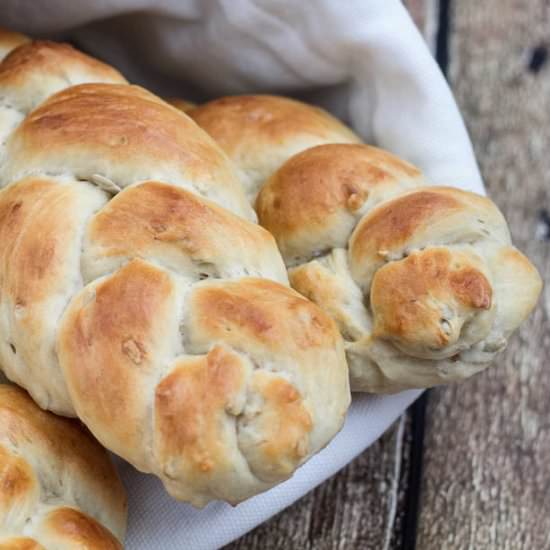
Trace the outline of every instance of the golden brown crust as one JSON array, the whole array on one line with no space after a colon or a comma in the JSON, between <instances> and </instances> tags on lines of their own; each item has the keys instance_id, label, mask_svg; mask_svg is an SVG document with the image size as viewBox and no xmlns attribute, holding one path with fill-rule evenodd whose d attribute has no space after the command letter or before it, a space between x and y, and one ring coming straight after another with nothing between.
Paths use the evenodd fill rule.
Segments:
<instances>
[{"instance_id":1,"label":"golden brown crust","mask_svg":"<svg viewBox=\"0 0 550 550\"><path fill-rule=\"evenodd\" d=\"M225 156L206 133L201 130L185 115L143 89L136 86L109 84L86 84L69 88L53 96L28 116L12 135L8 143L8 159L4 172L4 181L11 181L25 173L36 171L70 173L78 179L97 180L96 175L111 181L118 189L151 178L187 188L241 215L251 218L253 214L245 199L240 186Z\"/></svg>"},{"instance_id":2,"label":"golden brown crust","mask_svg":"<svg viewBox=\"0 0 550 550\"><path fill-rule=\"evenodd\" d=\"M33 445L40 445L43 453L47 453L58 458L68 470L74 468L86 481L90 486L94 486L97 494L109 495L108 502L112 497L113 513L125 513L126 499L124 490L116 474L116 470L105 452L89 434L83 429L78 421L55 416L40 409L32 402L26 393L16 387L3 384L0 387L0 413L1 417L0 432L3 440L32 442ZM104 480L110 480L107 485Z\"/></svg>"},{"instance_id":3,"label":"golden brown crust","mask_svg":"<svg viewBox=\"0 0 550 550\"><path fill-rule=\"evenodd\" d=\"M260 223L275 236L286 262L292 264L299 257L302 261L330 248L345 247L358 218L367 210L380 201L422 184L421 172L413 166L381 149L361 144L329 144L314 147L294 156L271 177L262 189L256 201L256 207Z\"/></svg>"},{"instance_id":4,"label":"golden brown crust","mask_svg":"<svg viewBox=\"0 0 550 550\"><path fill-rule=\"evenodd\" d=\"M240 95L213 100L190 111L189 115L214 138L239 169L248 195L253 202L262 184L289 158L295 154L313 146L325 143L360 143L360 138L335 118L323 110L301 102L279 96L261 95Z\"/></svg>"},{"instance_id":5,"label":"golden brown crust","mask_svg":"<svg viewBox=\"0 0 550 550\"><path fill-rule=\"evenodd\" d=\"M2 291L9 295L15 304L24 307L41 301L51 294L60 291L59 284L64 280L63 271L67 268L65 254L67 247L60 239L61 233L69 234L76 220L64 220L63 213L74 211L78 194L75 188L58 184L47 178L29 178L13 185L0 195L0 260L3 266Z\"/></svg>"},{"instance_id":6,"label":"golden brown crust","mask_svg":"<svg viewBox=\"0 0 550 550\"><path fill-rule=\"evenodd\" d=\"M457 242L472 242L489 238L493 239L504 244L510 240L505 220L495 205L488 198L457 189L441 187L419 189L384 203L362 218L350 238L350 261L354 279L364 288L368 289L373 273L389 259L399 258L410 248L422 248L429 244L449 244Z\"/></svg>"},{"instance_id":7,"label":"golden brown crust","mask_svg":"<svg viewBox=\"0 0 550 550\"><path fill-rule=\"evenodd\" d=\"M122 455L131 452L139 468L146 469L150 457L146 457L144 439L148 429L147 411L143 404L143 396L153 384L161 357L166 353L167 328L175 314L175 287L170 274L140 260L134 260L110 277L88 286L74 298L62 321L59 338L59 358L74 403L78 398L77 411L80 418L88 425L94 426L94 432L105 446Z\"/></svg>"},{"instance_id":8,"label":"golden brown crust","mask_svg":"<svg viewBox=\"0 0 550 550\"><path fill-rule=\"evenodd\" d=\"M56 509L49 513L42 524L39 536L48 546L58 548L62 547L73 548L80 548L88 550L122 550L122 545L108 530L92 518L78 510L67 507Z\"/></svg>"},{"instance_id":9,"label":"golden brown crust","mask_svg":"<svg viewBox=\"0 0 550 550\"><path fill-rule=\"evenodd\" d=\"M168 489L175 495L201 505L209 501L212 494L234 503L287 478L313 452L325 444L325 431L330 432L341 423L348 400L346 393L338 392L328 405L324 396L329 389L347 385L347 374L343 360L343 349L335 324L315 306L288 288L266 280L241 279L237 281L204 281L193 288L187 298L188 310L180 326L185 338L184 347L187 354L178 359L158 387L156 401L156 443ZM179 477L187 479L187 485L174 486L169 479Z\"/></svg>"},{"instance_id":10,"label":"golden brown crust","mask_svg":"<svg viewBox=\"0 0 550 550\"><path fill-rule=\"evenodd\" d=\"M362 246L366 237L371 247L377 245L386 251L396 242L402 242L410 238L419 227L427 225L436 217L441 216L445 217L461 208L462 204L451 194L444 194L428 189L424 189L403 197L396 198L389 204L385 204L378 210L363 220L355 233L354 238L360 244L356 244L358 253L362 250Z\"/></svg>"},{"instance_id":11,"label":"golden brown crust","mask_svg":"<svg viewBox=\"0 0 550 550\"><path fill-rule=\"evenodd\" d=\"M201 142L201 133L196 140L188 139L189 122L184 118L174 117L174 110L168 108L162 101L143 89L136 86L95 84L72 87L54 96L28 117L20 129L21 134L37 141L46 138L54 138L53 146L65 146L78 139L89 138L95 144L116 155L118 162L132 158L132 153L147 145L152 149L153 158L160 160L175 157L203 167L211 160L216 161L215 153L207 149ZM134 124L143 117L152 123L152 129L147 126ZM92 133L89 133L89 118L96 118ZM202 158L200 154L201 146L209 156ZM120 131L112 134L117 124L123 125ZM127 139L117 139L117 135L125 136ZM57 132L61 127L64 132Z\"/></svg>"},{"instance_id":12,"label":"golden brown crust","mask_svg":"<svg viewBox=\"0 0 550 550\"><path fill-rule=\"evenodd\" d=\"M238 274L263 276L286 283L286 274L273 238L266 230L239 217L224 209L181 188L157 182L146 182L127 189L115 197L92 219L87 232L87 244L83 262L87 278L93 278L99 274L98 269L106 259L139 257L146 258L155 258L195 280L210 276L225 277Z\"/></svg>"},{"instance_id":13,"label":"golden brown crust","mask_svg":"<svg viewBox=\"0 0 550 550\"><path fill-rule=\"evenodd\" d=\"M13 51L5 58L0 66L0 81L3 85L8 77L11 84L24 84L23 79L40 71L50 75L63 76L66 65L77 65L96 75L100 81L126 82L117 70L110 66L75 49L70 44L47 41L33 41L24 44Z\"/></svg>"},{"instance_id":14,"label":"golden brown crust","mask_svg":"<svg viewBox=\"0 0 550 550\"><path fill-rule=\"evenodd\" d=\"M478 310L489 310L492 305L492 287L486 276L480 269L482 262L480 258L468 253L451 253L445 248L429 248L424 251L413 253L404 260L392 262L378 270L374 278L370 295L370 301L374 319L373 336L397 341L413 353L418 349L440 350L456 343L460 337L463 324Z\"/></svg>"},{"instance_id":15,"label":"golden brown crust","mask_svg":"<svg viewBox=\"0 0 550 550\"><path fill-rule=\"evenodd\" d=\"M288 478L308 453L309 445L309 435L313 426L313 421L301 395L295 387L285 379L264 371L254 373L252 380L251 388L263 401L263 407L261 413L246 421L248 430L253 426L263 436L261 442L257 445L254 458L250 460L251 469L264 479L276 481Z\"/></svg>"},{"instance_id":16,"label":"golden brown crust","mask_svg":"<svg viewBox=\"0 0 550 550\"><path fill-rule=\"evenodd\" d=\"M190 317L194 319L189 339L220 341L239 349L244 345L249 350L267 347L271 352L289 357L298 356L309 348L318 348L331 347L338 342L337 333L333 322L314 305L294 291L270 281L257 279L245 279L237 283L232 282L220 283L213 282L196 288L191 297Z\"/></svg>"},{"instance_id":17,"label":"golden brown crust","mask_svg":"<svg viewBox=\"0 0 550 550\"><path fill-rule=\"evenodd\" d=\"M82 222L106 200L95 188L80 183L56 180L45 177L30 177L13 184L0 193L0 266L2 273L0 280L0 326L4 337L0 342L0 359L9 377L18 384L26 384L33 397L41 406L66 415L75 415L59 370L55 352L55 340L58 321L68 301L80 284L80 250Z\"/></svg>"},{"instance_id":18,"label":"golden brown crust","mask_svg":"<svg viewBox=\"0 0 550 550\"><path fill-rule=\"evenodd\" d=\"M0 550L45 550L44 547L31 538L23 537L10 537L6 539L0 539Z\"/></svg>"},{"instance_id":19,"label":"golden brown crust","mask_svg":"<svg viewBox=\"0 0 550 550\"><path fill-rule=\"evenodd\" d=\"M100 440L116 452L130 457L136 466L159 475L172 495L201 506L215 497L236 503L289 476L300 463L326 443L325 430L332 434L341 424L348 403L346 371L341 342L334 323L315 306L285 286L259 279L207 281L197 284L188 292L164 271L136 259L107 278L87 287L71 304L63 320L59 348L61 363L80 417L93 428ZM152 435L143 398L148 388L155 386L165 358L180 354L156 389ZM304 404L314 396L313 385L321 395L337 391L321 424L321 404ZM282 371L276 380L268 381L252 370L267 365ZM247 402L255 394L262 402L260 409L251 414ZM186 316L178 321L181 300L186 304ZM154 457L142 449L154 445ZM179 347L179 330L184 337L183 348ZM290 370L293 384L284 378ZM108 388L101 382L109 378ZM120 421L113 427L112 418Z\"/></svg>"},{"instance_id":20,"label":"golden brown crust","mask_svg":"<svg viewBox=\"0 0 550 550\"><path fill-rule=\"evenodd\" d=\"M77 50L67 44L44 41L33 41L24 44L13 50L6 56L0 64L0 91L6 102L24 113L28 113L32 109L53 94L70 86L90 82L126 83L124 77L115 69Z\"/></svg>"},{"instance_id":21,"label":"golden brown crust","mask_svg":"<svg viewBox=\"0 0 550 550\"><path fill-rule=\"evenodd\" d=\"M25 392L15 387L2 384L0 388L0 496L0 528L15 534L20 534L28 518L39 517L42 506L51 506L48 502L42 503L43 495L56 494L58 502L87 509L122 539L125 531L127 507L125 491L107 454L83 427L76 421L57 417L38 408Z\"/></svg>"},{"instance_id":22,"label":"golden brown crust","mask_svg":"<svg viewBox=\"0 0 550 550\"><path fill-rule=\"evenodd\" d=\"M324 309L336 322L345 340L353 390L387 393L413 387L423 387L468 377L490 364L496 353L505 347L507 338L533 308L540 292L540 280L535 268L512 247L506 222L496 206L486 198L457 189L442 187L423 187L422 174L415 168L380 149L358 144L326 144L308 149L289 159L266 183L257 198L256 205L260 223L273 233L287 265L292 286Z\"/></svg>"},{"instance_id":23,"label":"golden brown crust","mask_svg":"<svg viewBox=\"0 0 550 550\"><path fill-rule=\"evenodd\" d=\"M13 508L27 508L33 505L38 497L38 481L35 476L31 467L24 459L9 452L7 448L0 446L0 526L5 522L9 512Z\"/></svg>"},{"instance_id":24,"label":"golden brown crust","mask_svg":"<svg viewBox=\"0 0 550 550\"><path fill-rule=\"evenodd\" d=\"M376 254L383 258L385 253L408 241L418 228L428 226L435 218L446 217L461 210L462 204L451 194L446 194L428 189L424 189L405 196L396 198L364 218L358 225L353 235L351 243L352 255L358 257L358 263L365 261L367 255L370 257Z\"/></svg>"},{"instance_id":25,"label":"golden brown crust","mask_svg":"<svg viewBox=\"0 0 550 550\"><path fill-rule=\"evenodd\" d=\"M241 146L234 138L237 130L250 134L249 138L264 138L274 143L287 137L303 133L325 139L331 136L336 129L353 141L360 141L357 137L339 121L321 109L286 97L269 95L238 95L216 99L197 107L191 114L192 118L201 126L207 130L230 155Z\"/></svg>"},{"instance_id":26,"label":"golden brown crust","mask_svg":"<svg viewBox=\"0 0 550 550\"><path fill-rule=\"evenodd\" d=\"M227 427L224 422L226 411L238 408L238 403L243 400L246 389L249 366L237 353L216 345L206 356L179 358L169 376L165 377L157 387L155 397L155 412L156 430L158 434L157 451L160 463L167 471L175 467L169 463L175 457L180 458L178 468L183 470L183 475L190 479L200 476L216 475L217 471L231 470L233 463L231 454L227 453Z\"/></svg>"},{"instance_id":27,"label":"golden brown crust","mask_svg":"<svg viewBox=\"0 0 550 550\"><path fill-rule=\"evenodd\" d=\"M17 32L15 32L0 28L0 62L6 57L6 55L10 52L16 48L32 40L27 36Z\"/></svg>"},{"instance_id":28,"label":"golden brown crust","mask_svg":"<svg viewBox=\"0 0 550 550\"><path fill-rule=\"evenodd\" d=\"M230 160L213 140L180 110L140 88L127 85L119 74L67 47L43 42L22 46L0 65L0 143L2 163L0 174L0 266L0 361L9 377L28 388L43 407L80 417L104 445L144 471L157 474L173 496L201 506L216 498L237 504L287 478L299 465L327 444L340 428L350 399L343 343L334 325L320 310L283 285L262 283L253 276L288 283L284 264L271 234L239 217L256 219ZM96 525L68 511L51 518L35 539L46 547L104 546ZM94 507L76 508L111 529L110 508L101 502L101 491L85 481L72 487L64 478L59 482ZM328 126L331 139L356 139L349 130L312 108L317 126ZM208 286L211 297L195 308L196 298ZM23 492L24 474L10 466L10 485L17 474ZM51 512L43 508L37 526ZM47 487L44 494L56 494L56 487Z\"/></svg>"}]
</instances>

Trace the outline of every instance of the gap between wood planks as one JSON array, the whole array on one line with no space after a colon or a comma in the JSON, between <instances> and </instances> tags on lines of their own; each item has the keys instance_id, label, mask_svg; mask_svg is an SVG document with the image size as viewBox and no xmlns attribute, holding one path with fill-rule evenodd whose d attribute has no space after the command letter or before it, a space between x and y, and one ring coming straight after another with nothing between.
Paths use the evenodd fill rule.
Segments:
<instances>
[{"instance_id":1,"label":"gap between wood planks","mask_svg":"<svg viewBox=\"0 0 550 550\"><path fill-rule=\"evenodd\" d=\"M550 494L548 490L550 455L550 377L549 373L550 341L550 222L550 134L548 130L550 107L550 69L549 56L550 0L487 0L483 2L462 0L452 2L449 78L471 136L488 193L506 216L515 243L537 266L547 284L535 311L509 340L506 352L500 355L496 364L465 383L433 390L428 406L424 468L417 545L418 550L460 549L539 550L550 549Z\"/></svg>"},{"instance_id":2,"label":"gap between wood planks","mask_svg":"<svg viewBox=\"0 0 550 550\"><path fill-rule=\"evenodd\" d=\"M402 550L415 550L416 546L420 506L420 498L422 486L423 461L424 455L425 415L430 393L427 389L411 407L412 423L412 442L410 448L410 467L406 493L406 499L404 515L401 546ZM424 29L428 43L435 52L436 59L443 73L447 78L447 71L449 63L449 43L451 7L451 0L440 0L436 2L429 2L425 8L428 21L431 8L432 22L427 23Z\"/></svg>"}]
</instances>

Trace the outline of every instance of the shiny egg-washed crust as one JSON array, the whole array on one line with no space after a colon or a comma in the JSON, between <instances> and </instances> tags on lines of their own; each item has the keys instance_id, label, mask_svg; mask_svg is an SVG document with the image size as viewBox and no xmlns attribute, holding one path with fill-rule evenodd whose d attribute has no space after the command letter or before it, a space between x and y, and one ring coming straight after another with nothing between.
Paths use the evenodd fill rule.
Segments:
<instances>
[{"instance_id":1,"label":"shiny egg-washed crust","mask_svg":"<svg viewBox=\"0 0 550 550\"><path fill-rule=\"evenodd\" d=\"M52 549L59 550L81 548L92 550L113 550L122 549L126 527L127 509L126 494L107 453L77 421L58 417L39 408L22 389L0 383L0 549Z\"/></svg>"},{"instance_id":2,"label":"shiny egg-washed crust","mask_svg":"<svg viewBox=\"0 0 550 550\"><path fill-rule=\"evenodd\" d=\"M0 28L0 61L4 59L12 50L25 43L30 41L30 38L20 33L15 32Z\"/></svg>"},{"instance_id":3,"label":"shiny egg-washed crust","mask_svg":"<svg viewBox=\"0 0 550 550\"><path fill-rule=\"evenodd\" d=\"M215 498L237 503L289 477L298 466L329 442L341 427L350 397L343 342L333 321L316 306L289 288L285 266L271 234L245 218L255 218L229 160L211 138L183 113L140 88L121 83L94 83L71 86L48 98L8 128L0 166L0 357L6 376L26 388L41 407L81 419L102 443L143 471L158 475L172 495L200 506ZM55 73L85 73L91 71L88 59L54 44L33 43L14 50L4 61L8 63L27 47L25 77L21 81L21 98L38 86L32 74L32 47L41 60L49 47L58 56ZM0 79L10 80L10 70L0 63ZM35 65L43 78L44 64Z\"/></svg>"},{"instance_id":4,"label":"shiny egg-washed crust","mask_svg":"<svg viewBox=\"0 0 550 550\"><path fill-rule=\"evenodd\" d=\"M389 394L407 388L421 388L463 379L487 367L506 344L508 337L530 313L539 297L542 283L537 270L512 244L506 222L497 207L487 198L453 188L426 186L419 170L383 150L364 145L335 145L314 147L291 158L268 181L259 194L256 205L260 223L274 235L288 267L292 286L324 309L336 321L345 340L352 390Z\"/></svg>"},{"instance_id":5,"label":"shiny egg-washed crust","mask_svg":"<svg viewBox=\"0 0 550 550\"><path fill-rule=\"evenodd\" d=\"M235 164L248 197L253 203L258 192L267 179L290 157L306 149L325 143L361 143L360 138L338 120L324 110L289 98L266 95L239 95L220 98L201 105L187 112L195 122L210 134Z\"/></svg>"},{"instance_id":6,"label":"shiny egg-washed crust","mask_svg":"<svg viewBox=\"0 0 550 550\"><path fill-rule=\"evenodd\" d=\"M51 95L70 86L83 83L103 82L114 83L126 83L124 77L113 68L74 49L70 45L45 41L32 41L21 35L17 35L0 29L0 48L4 48L5 57L0 54L0 163L6 154L5 143L10 135L34 108ZM44 144L40 145L44 150Z\"/></svg>"},{"instance_id":7,"label":"shiny egg-washed crust","mask_svg":"<svg viewBox=\"0 0 550 550\"><path fill-rule=\"evenodd\" d=\"M86 179L113 193L133 183L150 179L156 179L186 188L221 205L235 213L251 219L255 217L225 156L206 133L199 130L187 116L138 86L104 84L91 84L71 87L53 96L32 112L10 136L6 145L6 159L0 179L1 183L16 181L28 173L68 173L79 179Z\"/></svg>"},{"instance_id":8,"label":"shiny egg-washed crust","mask_svg":"<svg viewBox=\"0 0 550 550\"><path fill-rule=\"evenodd\" d=\"M124 77L113 68L75 49L67 44L44 41L33 41L24 43L10 52L3 60L0 66L0 93L4 103L26 114L51 95L70 86L85 83L97 82L118 83L126 83Z\"/></svg>"}]
</instances>

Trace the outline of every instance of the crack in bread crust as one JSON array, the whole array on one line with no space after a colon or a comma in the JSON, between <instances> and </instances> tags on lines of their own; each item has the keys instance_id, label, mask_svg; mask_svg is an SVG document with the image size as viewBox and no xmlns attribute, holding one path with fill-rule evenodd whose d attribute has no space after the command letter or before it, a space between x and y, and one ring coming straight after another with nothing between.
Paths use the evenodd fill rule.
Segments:
<instances>
[{"instance_id":1,"label":"crack in bread crust","mask_svg":"<svg viewBox=\"0 0 550 550\"><path fill-rule=\"evenodd\" d=\"M260 192L256 204L259 220L275 237L287 265L292 286L318 304L334 318L344 336L353 390L380 393L391 393L409 388L427 387L466 378L488 366L498 352L504 349L507 339L533 308L541 291L541 279L535 268L512 244L507 224L497 207L487 198L453 188L427 186L419 171L387 152L366 145L326 144L307 150L291 158L271 176Z\"/></svg>"}]
</instances>

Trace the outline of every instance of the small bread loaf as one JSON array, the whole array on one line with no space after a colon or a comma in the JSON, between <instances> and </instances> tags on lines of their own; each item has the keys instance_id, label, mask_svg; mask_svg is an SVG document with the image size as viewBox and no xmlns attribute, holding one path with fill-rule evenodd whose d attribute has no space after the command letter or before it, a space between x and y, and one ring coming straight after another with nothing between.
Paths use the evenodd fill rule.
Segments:
<instances>
[{"instance_id":1,"label":"small bread loaf","mask_svg":"<svg viewBox=\"0 0 550 550\"><path fill-rule=\"evenodd\" d=\"M328 143L361 143L360 138L338 120L324 110L289 98L266 95L240 95L217 99L199 106L188 113L196 123L209 133L235 164L248 197L253 203L260 188L271 175L291 156L313 146Z\"/></svg>"},{"instance_id":2,"label":"small bread loaf","mask_svg":"<svg viewBox=\"0 0 550 550\"><path fill-rule=\"evenodd\" d=\"M79 548L91 550L116 550L122 548L126 529L127 507L125 492L107 453L77 421L59 418L38 408L22 389L0 383L0 549L38 549L72 550Z\"/></svg>"},{"instance_id":3,"label":"small bread loaf","mask_svg":"<svg viewBox=\"0 0 550 550\"><path fill-rule=\"evenodd\" d=\"M0 357L9 378L26 388L43 408L81 418L99 441L141 470L158 475L173 496L200 506L215 498L237 503L289 477L299 465L329 442L342 425L350 397L343 341L334 322L318 307L289 288L285 267L272 235L248 219L256 219L229 161L214 141L185 114L139 87L118 83L91 83L71 86L49 97L28 114L20 98L48 96L39 83L54 81L43 72L65 74L68 83L75 73L92 75L88 59L55 44L31 43L14 50L0 66L0 95L19 86L18 96L8 102L22 119L7 131L0 172ZM41 62L57 54L55 69ZM24 66L25 79L16 78L19 65ZM98 80L109 75L99 68L95 74Z\"/></svg>"},{"instance_id":4,"label":"small bread loaf","mask_svg":"<svg viewBox=\"0 0 550 550\"><path fill-rule=\"evenodd\" d=\"M23 36L0 30L0 48L6 55L0 65L0 159L6 155L5 144L9 136L21 123L28 113L49 96L72 85L89 82L125 83L126 81L118 71L76 50L69 45L45 41L32 42Z\"/></svg>"},{"instance_id":5,"label":"small bread loaf","mask_svg":"<svg viewBox=\"0 0 550 550\"><path fill-rule=\"evenodd\" d=\"M508 227L497 207L488 199L469 192L443 187L426 187L421 174L416 168L386 152L366 145L335 144L311 148L291 158L271 177L258 196L257 209L260 222L274 235L288 267L292 286L319 305L335 319L345 340L352 390L381 393L394 392L407 388L421 388L463 379L485 368L506 345L508 337L531 312L541 291L541 279L536 269L511 243Z\"/></svg>"}]
</instances>

